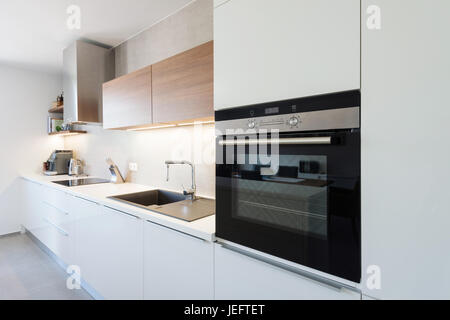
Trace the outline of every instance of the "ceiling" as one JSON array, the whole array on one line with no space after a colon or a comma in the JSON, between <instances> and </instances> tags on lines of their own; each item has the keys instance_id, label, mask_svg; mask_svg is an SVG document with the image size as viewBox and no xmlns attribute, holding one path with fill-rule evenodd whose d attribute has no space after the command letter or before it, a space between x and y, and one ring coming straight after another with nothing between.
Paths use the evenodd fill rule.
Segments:
<instances>
[{"instance_id":1,"label":"ceiling","mask_svg":"<svg viewBox=\"0 0 450 320\"><path fill-rule=\"evenodd\" d=\"M0 0L0 63L14 66L51 72L60 72L62 65L62 50L76 40L85 38L114 47L141 31L170 15L192 1L190 0L38 0ZM66 23L70 15L66 12L69 5L77 5L81 10L81 30L69 30Z\"/></svg>"}]
</instances>

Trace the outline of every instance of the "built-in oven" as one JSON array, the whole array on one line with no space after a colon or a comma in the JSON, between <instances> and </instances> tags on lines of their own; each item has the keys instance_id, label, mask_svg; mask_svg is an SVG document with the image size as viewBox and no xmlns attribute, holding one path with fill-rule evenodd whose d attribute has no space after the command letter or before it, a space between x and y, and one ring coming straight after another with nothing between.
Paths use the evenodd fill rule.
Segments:
<instances>
[{"instance_id":1,"label":"built-in oven","mask_svg":"<svg viewBox=\"0 0 450 320\"><path fill-rule=\"evenodd\" d=\"M360 228L360 91L345 92L216 111L217 152L216 183L216 238L232 242L358 283L361 277Z\"/></svg>"}]
</instances>

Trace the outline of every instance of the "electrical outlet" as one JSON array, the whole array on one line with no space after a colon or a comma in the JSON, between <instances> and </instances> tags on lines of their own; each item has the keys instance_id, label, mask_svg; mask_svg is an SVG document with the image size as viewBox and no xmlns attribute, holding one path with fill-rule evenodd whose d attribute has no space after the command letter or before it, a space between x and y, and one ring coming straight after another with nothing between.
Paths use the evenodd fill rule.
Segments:
<instances>
[{"instance_id":1,"label":"electrical outlet","mask_svg":"<svg viewBox=\"0 0 450 320\"><path fill-rule=\"evenodd\" d=\"M129 170L134 172L138 171L138 164L136 163L129 163Z\"/></svg>"}]
</instances>

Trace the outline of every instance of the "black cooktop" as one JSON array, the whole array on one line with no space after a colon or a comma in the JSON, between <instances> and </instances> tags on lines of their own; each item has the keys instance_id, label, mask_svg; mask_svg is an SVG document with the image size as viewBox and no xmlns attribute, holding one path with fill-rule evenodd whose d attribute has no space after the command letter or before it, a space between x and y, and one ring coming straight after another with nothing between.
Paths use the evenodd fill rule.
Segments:
<instances>
[{"instance_id":1,"label":"black cooktop","mask_svg":"<svg viewBox=\"0 0 450 320\"><path fill-rule=\"evenodd\" d=\"M67 180L61 181L53 181L53 183L59 184L64 186L71 187L87 185L96 184L107 183L111 182L109 180L96 178L88 178L84 179Z\"/></svg>"}]
</instances>

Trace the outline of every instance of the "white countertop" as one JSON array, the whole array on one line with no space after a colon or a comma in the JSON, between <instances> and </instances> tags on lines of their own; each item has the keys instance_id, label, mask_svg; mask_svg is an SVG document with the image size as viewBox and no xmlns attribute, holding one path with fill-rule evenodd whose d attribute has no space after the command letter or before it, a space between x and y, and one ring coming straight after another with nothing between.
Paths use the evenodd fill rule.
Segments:
<instances>
[{"instance_id":1,"label":"white countertop","mask_svg":"<svg viewBox=\"0 0 450 320\"><path fill-rule=\"evenodd\" d=\"M95 202L114 209L135 215L141 218L191 235L209 241L214 241L215 231L215 215L207 217L191 222L184 221L161 214L130 205L108 198L111 196L152 190L160 188L131 183L117 184L107 183L81 186L71 187L66 187L58 184L52 183L52 181L69 180L73 180L87 177L71 177L66 175L60 176L46 176L42 174L23 174L22 177L26 180L59 190L71 195L90 201Z\"/></svg>"}]
</instances>

